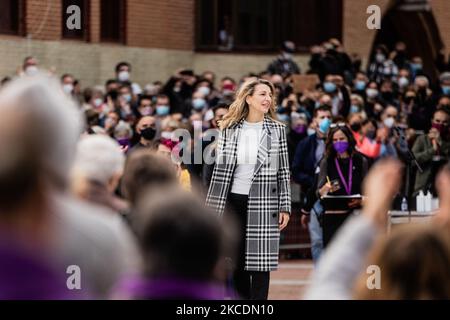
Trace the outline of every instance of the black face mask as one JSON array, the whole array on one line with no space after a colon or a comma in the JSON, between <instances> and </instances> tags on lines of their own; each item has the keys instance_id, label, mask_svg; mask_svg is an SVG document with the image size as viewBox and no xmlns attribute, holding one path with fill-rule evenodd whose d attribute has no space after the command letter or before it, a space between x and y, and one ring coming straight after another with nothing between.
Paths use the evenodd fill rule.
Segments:
<instances>
[{"instance_id":1,"label":"black face mask","mask_svg":"<svg viewBox=\"0 0 450 320\"><path fill-rule=\"evenodd\" d=\"M359 131L361 128L361 123L354 123L349 127L353 130L352 131L356 132L360 132Z\"/></svg>"},{"instance_id":2,"label":"black face mask","mask_svg":"<svg viewBox=\"0 0 450 320\"><path fill-rule=\"evenodd\" d=\"M374 140L376 136L376 131L374 130L368 130L366 134L366 138L367 137L370 139Z\"/></svg>"},{"instance_id":3,"label":"black face mask","mask_svg":"<svg viewBox=\"0 0 450 320\"><path fill-rule=\"evenodd\" d=\"M153 140L156 135L156 130L154 128L150 127L141 130L141 135L144 139L149 140Z\"/></svg>"}]
</instances>

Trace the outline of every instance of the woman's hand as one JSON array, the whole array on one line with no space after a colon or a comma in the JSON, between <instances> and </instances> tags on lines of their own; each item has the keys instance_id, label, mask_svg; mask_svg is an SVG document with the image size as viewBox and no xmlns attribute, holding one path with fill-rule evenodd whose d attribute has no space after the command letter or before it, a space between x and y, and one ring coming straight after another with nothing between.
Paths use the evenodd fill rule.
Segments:
<instances>
[{"instance_id":1,"label":"woman's hand","mask_svg":"<svg viewBox=\"0 0 450 320\"><path fill-rule=\"evenodd\" d=\"M321 196L325 196L326 195L332 190L332 186L331 183L328 182L326 183L319 189L319 193Z\"/></svg>"},{"instance_id":2,"label":"woman's hand","mask_svg":"<svg viewBox=\"0 0 450 320\"><path fill-rule=\"evenodd\" d=\"M353 199L349 201L348 205L349 209L350 207L351 209L360 207L362 202L360 199Z\"/></svg>"},{"instance_id":3,"label":"woman's hand","mask_svg":"<svg viewBox=\"0 0 450 320\"><path fill-rule=\"evenodd\" d=\"M281 231L287 227L290 217L289 213L285 212L281 212L279 216L279 230Z\"/></svg>"}]
</instances>

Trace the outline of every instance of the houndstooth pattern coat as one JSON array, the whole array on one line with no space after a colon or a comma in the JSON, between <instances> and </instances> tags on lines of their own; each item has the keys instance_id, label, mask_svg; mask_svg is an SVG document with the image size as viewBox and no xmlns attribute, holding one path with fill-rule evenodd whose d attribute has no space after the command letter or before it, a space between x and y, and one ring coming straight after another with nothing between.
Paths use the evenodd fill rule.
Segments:
<instances>
[{"instance_id":1,"label":"houndstooth pattern coat","mask_svg":"<svg viewBox=\"0 0 450 320\"><path fill-rule=\"evenodd\" d=\"M291 212L290 172L289 167L286 131L286 126L266 116L263 123L263 128L251 187L248 200L248 211L246 231L246 245L245 270L252 271L268 271L277 270L278 264L280 231L279 233L279 212ZM223 214L232 182L236 165L238 144L243 124L243 120L221 131L219 137L217 157L206 201L208 206L213 208L220 216Z\"/></svg>"}]
</instances>

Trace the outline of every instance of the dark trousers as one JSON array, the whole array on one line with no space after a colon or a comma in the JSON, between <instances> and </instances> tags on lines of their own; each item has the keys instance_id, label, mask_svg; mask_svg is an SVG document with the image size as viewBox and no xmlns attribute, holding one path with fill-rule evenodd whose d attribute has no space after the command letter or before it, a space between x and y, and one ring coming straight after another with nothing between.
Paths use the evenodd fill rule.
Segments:
<instances>
[{"instance_id":1,"label":"dark trousers","mask_svg":"<svg viewBox=\"0 0 450 320\"><path fill-rule=\"evenodd\" d=\"M351 213L329 214L325 213L323 216L323 248L326 248L340 228L351 214Z\"/></svg>"},{"instance_id":2,"label":"dark trousers","mask_svg":"<svg viewBox=\"0 0 450 320\"><path fill-rule=\"evenodd\" d=\"M237 293L242 299L259 300L267 300L268 296L270 277L270 272L245 271L245 256L246 236L247 216L248 196L230 193L228 197L228 201L226 210L226 214L232 215L238 226L239 237L239 242L236 255L235 268L233 278L234 287Z\"/></svg>"}]
</instances>

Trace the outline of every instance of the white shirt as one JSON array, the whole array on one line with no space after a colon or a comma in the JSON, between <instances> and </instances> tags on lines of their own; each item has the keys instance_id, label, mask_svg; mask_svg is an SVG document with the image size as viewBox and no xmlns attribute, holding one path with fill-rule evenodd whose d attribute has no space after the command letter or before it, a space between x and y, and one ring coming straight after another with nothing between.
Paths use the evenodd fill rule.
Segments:
<instances>
[{"instance_id":1,"label":"white shirt","mask_svg":"<svg viewBox=\"0 0 450 320\"><path fill-rule=\"evenodd\" d=\"M253 174L257 160L258 150L261 138L263 126L263 122L251 123L244 121L240 138L238 142L237 155L237 161L234 176L233 184L231 190L232 193L239 194L248 195L251 187Z\"/></svg>"}]
</instances>

